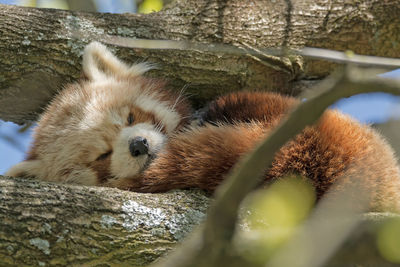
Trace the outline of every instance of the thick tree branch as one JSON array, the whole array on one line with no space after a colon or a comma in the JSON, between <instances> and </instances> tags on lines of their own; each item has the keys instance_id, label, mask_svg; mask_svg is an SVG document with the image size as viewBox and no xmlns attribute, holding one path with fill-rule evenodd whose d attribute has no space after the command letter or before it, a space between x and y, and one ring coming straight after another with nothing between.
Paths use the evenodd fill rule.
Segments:
<instances>
[{"instance_id":1,"label":"thick tree branch","mask_svg":"<svg viewBox=\"0 0 400 267\"><path fill-rule=\"evenodd\" d=\"M6 178L0 176L0 266L39 266L42 262L48 266L75 266L79 265L92 266L105 263L110 265L141 266L148 264L171 249L176 242L184 237L192 228L200 223L205 217L209 199L199 191L180 191L157 195L149 194L140 194L108 188L76 186L40 182L32 180Z\"/></svg>"},{"instance_id":2,"label":"thick tree branch","mask_svg":"<svg viewBox=\"0 0 400 267\"><path fill-rule=\"evenodd\" d=\"M189 231L203 220L210 200L199 191L179 191L163 194L140 194L107 188L76 186L49 183L38 181L0 177L0 266L95 266L99 265L110 266L145 266L172 249ZM357 263L375 263L378 267L385 263L375 248L375 234L385 222L397 216L390 214L371 214L364 218L361 224L332 260L334 264ZM259 266L242 255L238 255L226 260L224 266ZM237 243L238 247L232 250L232 254L243 249L249 241L245 238L259 235L244 230ZM200 245L202 240L198 235L192 238L191 246ZM179 261L184 261L192 255L180 254Z\"/></svg>"},{"instance_id":3,"label":"thick tree branch","mask_svg":"<svg viewBox=\"0 0 400 267\"><path fill-rule=\"evenodd\" d=\"M400 57L399 50L395 47L399 42L399 19L400 8L396 0L382 1L377 0L349 3L343 0L325 1L298 1L291 6L290 30L286 25L288 18L286 1L275 1L259 0L255 1L177 0L162 12L147 15L91 13L29 8L1 5L0 13L0 92L1 118L21 123L25 121L34 119L61 84L75 80L80 76L80 58L84 45L90 42L89 38L73 39L72 32L76 30L90 33L148 39L186 40L208 43L226 43L238 46L263 48L280 47L284 42L291 48L300 48L305 46L329 48L339 50L351 50L360 54L394 57ZM160 69L150 75L167 77L171 82L172 87L179 90L184 86L189 84L187 91L197 105L217 94L232 90L245 89L255 89L274 90L286 93L296 93L296 82L300 77L304 79L322 77L331 71L333 64L314 60L306 61L301 58L287 58L271 57L267 64L250 56L235 56L199 51L173 51L117 48L115 52L121 57L130 62L146 59L159 64Z\"/></svg>"}]
</instances>

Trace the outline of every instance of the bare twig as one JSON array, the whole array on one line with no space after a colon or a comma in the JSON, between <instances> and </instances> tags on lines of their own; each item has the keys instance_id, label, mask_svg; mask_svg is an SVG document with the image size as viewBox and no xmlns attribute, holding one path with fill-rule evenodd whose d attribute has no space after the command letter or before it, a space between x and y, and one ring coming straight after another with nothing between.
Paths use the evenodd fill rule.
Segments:
<instances>
[{"instance_id":1,"label":"bare twig","mask_svg":"<svg viewBox=\"0 0 400 267\"><path fill-rule=\"evenodd\" d=\"M307 57L315 59L321 59L335 62L340 63L350 63L362 66L373 67L386 67L390 68L395 67L399 67L400 59L382 57L361 55L356 54L350 51L342 52L333 50L318 48L306 47L300 50L299 50L298 54Z\"/></svg>"},{"instance_id":2,"label":"bare twig","mask_svg":"<svg viewBox=\"0 0 400 267\"><path fill-rule=\"evenodd\" d=\"M185 244L171 257L159 266L195 266L202 266L206 265L211 266L223 257L227 256L226 252L234 233L240 204L247 194L260 182L266 166L270 166L277 151L291 139L298 134L307 126L316 122L327 107L339 99L361 93L374 92L383 92L400 95L400 82L372 76L357 68L349 66L344 70L340 71L331 76L318 85L315 89L319 93L314 98L299 104L281 124L273 131L269 137L238 163L227 180L220 186L216 193L216 199L209 211L207 220L204 226L200 240L196 240L197 246Z\"/></svg>"},{"instance_id":3,"label":"bare twig","mask_svg":"<svg viewBox=\"0 0 400 267\"><path fill-rule=\"evenodd\" d=\"M194 50L206 52L219 53L237 55L249 55L257 57L274 56L279 56L298 55L315 59L319 59L341 63L349 63L371 67L394 68L400 67L400 59L372 56L358 55L350 51L343 52L326 49L318 48L305 47L301 49L277 48L253 48L247 45L240 44L237 46L220 43L203 43L187 41L165 40L141 39L136 39L117 36L113 36L105 34L99 34L83 32L77 30L73 32L73 37L78 38L88 38L112 45L131 48L174 50Z\"/></svg>"},{"instance_id":4,"label":"bare twig","mask_svg":"<svg viewBox=\"0 0 400 267\"><path fill-rule=\"evenodd\" d=\"M321 92L316 97L297 106L285 120L273 131L269 137L239 163L230 176L217 192L214 204L210 209L209 216L205 228L205 242L210 244L215 242L215 239L226 239L232 236L237 215L236 211L241 201L258 183L262 175L265 171L265 166L271 165L277 151L287 142L302 131L307 125L311 125L317 121L327 107L339 99L344 97L348 97L356 94L377 91L400 95L400 82L376 77L371 78L368 73L364 73L358 69L349 66L345 71L342 71L333 75L321 83L315 90Z\"/></svg>"}]
</instances>

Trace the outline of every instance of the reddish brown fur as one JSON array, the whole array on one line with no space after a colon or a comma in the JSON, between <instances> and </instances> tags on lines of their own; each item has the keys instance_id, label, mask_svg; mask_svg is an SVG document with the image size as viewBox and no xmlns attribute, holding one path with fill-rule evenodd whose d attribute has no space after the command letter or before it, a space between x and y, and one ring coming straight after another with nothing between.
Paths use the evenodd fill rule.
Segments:
<instances>
[{"instance_id":1,"label":"reddish brown fur","mask_svg":"<svg viewBox=\"0 0 400 267\"><path fill-rule=\"evenodd\" d=\"M178 135L169 142L163 152L159 154L155 160L144 173L142 183L138 188L133 189L139 191L160 192L178 188L183 188L198 187L212 192L220 183L226 174L243 154L247 153L252 148L256 142L262 138L266 131L261 125L257 124L247 125L243 124L233 127L229 126L223 127L218 127L210 125L203 128L196 129Z\"/></svg>"},{"instance_id":2,"label":"reddish brown fur","mask_svg":"<svg viewBox=\"0 0 400 267\"><path fill-rule=\"evenodd\" d=\"M317 195L322 196L326 191L344 172L349 166L355 158L361 156L364 152L366 146L367 138L360 127L353 122L340 117L335 111L327 111L316 127L308 127L292 141L281 149L277 155L275 161L267 175L267 179L272 179L277 177L281 177L288 173L297 173L303 176L310 178L317 190Z\"/></svg>"},{"instance_id":3,"label":"reddish brown fur","mask_svg":"<svg viewBox=\"0 0 400 267\"><path fill-rule=\"evenodd\" d=\"M261 92L238 92L218 98L209 105L208 110L204 118L204 121L212 123L219 122L229 123L258 121L263 122L271 122L279 119L282 115L286 114L291 107L299 101L291 97L282 96L277 94L268 94Z\"/></svg>"},{"instance_id":4,"label":"reddish brown fur","mask_svg":"<svg viewBox=\"0 0 400 267\"><path fill-rule=\"evenodd\" d=\"M132 108L131 106L131 113L133 116L134 121L133 124L141 123L145 123L147 122L152 123L155 125L160 125L161 127L162 132L166 133L166 129L165 128L162 124L161 121L157 120L153 113L143 111L143 110L137 107L133 106ZM128 121L127 124L128 126Z\"/></svg>"},{"instance_id":5,"label":"reddish brown fur","mask_svg":"<svg viewBox=\"0 0 400 267\"><path fill-rule=\"evenodd\" d=\"M89 167L96 172L98 181L99 184L103 184L107 182L111 177L110 168L111 163L111 159L112 158L108 157L103 160L97 160L88 164L88 168Z\"/></svg>"},{"instance_id":6,"label":"reddish brown fur","mask_svg":"<svg viewBox=\"0 0 400 267\"><path fill-rule=\"evenodd\" d=\"M273 93L251 92L233 93L219 98L210 104L204 118L206 125L202 127L183 128L187 125L191 109L183 96L165 90L165 82L141 76L149 67L141 64L129 66L121 62L99 43L92 43L85 49L83 67L88 79L69 86L56 97L41 118L35 133L34 143L26 161L19 163L10 170L11 176L31 175L43 180L69 182L91 185L106 185L143 192L163 192L171 189L197 187L210 191L214 190L243 155L251 151L260 140L264 139L298 101L294 98L281 96ZM354 184L368 189L371 194L370 210L392 210L400 212L400 171L391 149L379 135L371 129L358 123L335 111L327 111L316 126L309 127L279 150L271 167L265 174L266 184L287 174L296 173L308 178L315 185L318 197L324 195L333 184L340 180L340 184L330 194ZM155 148L151 155L145 153L139 158L133 158L128 145L134 136L144 135ZM157 152L157 158L147 165ZM157 126L163 127L161 133L157 130Z\"/></svg>"},{"instance_id":7,"label":"reddish brown fur","mask_svg":"<svg viewBox=\"0 0 400 267\"><path fill-rule=\"evenodd\" d=\"M288 109L297 102L295 99L266 93L257 93L254 97L249 93L238 93L223 97L211 104L211 117L235 123L229 124L208 125L204 127L192 129L174 136L163 151L143 174L142 179L126 185L132 190L146 192L164 192L172 189L196 187L212 191L219 185L229 171L242 155L248 152L276 126L283 114L287 113ZM296 173L309 178L316 188L318 197L322 196L338 179L343 180L342 187L355 182L352 179L362 180L361 185L380 193L373 193L375 199L371 201L370 209L399 210L399 198L400 183L398 167L393 156L382 140L366 126L362 126L345 116L335 111L327 111L316 126L308 127L280 150L272 166L265 177L266 181L271 181L291 173ZM239 112L231 112L236 108L240 111L244 106L246 117ZM225 110L224 116L218 116L218 110ZM257 107L253 106L259 99L263 100ZM257 121L250 117L254 110ZM262 109L265 109L266 116L262 116ZM249 98L252 105L245 104ZM253 121L250 123L244 123L239 121ZM381 198L382 193L387 199Z\"/></svg>"}]
</instances>

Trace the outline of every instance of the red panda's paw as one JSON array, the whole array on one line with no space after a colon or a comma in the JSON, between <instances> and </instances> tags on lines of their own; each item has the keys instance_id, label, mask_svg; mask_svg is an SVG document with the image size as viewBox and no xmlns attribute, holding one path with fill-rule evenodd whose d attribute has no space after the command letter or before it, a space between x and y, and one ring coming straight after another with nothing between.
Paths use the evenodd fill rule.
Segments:
<instances>
[{"instance_id":1,"label":"red panda's paw","mask_svg":"<svg viewBox=\"0 0 400 267\"><path fill-rule=\"evenodd\" d=\"M6 176L13 177L27 177L34 178L39 175L38 174L40 171L41 166L40 161L36 160L25 160L11 167L5 174Z\"/></svg>"}]
</instances>

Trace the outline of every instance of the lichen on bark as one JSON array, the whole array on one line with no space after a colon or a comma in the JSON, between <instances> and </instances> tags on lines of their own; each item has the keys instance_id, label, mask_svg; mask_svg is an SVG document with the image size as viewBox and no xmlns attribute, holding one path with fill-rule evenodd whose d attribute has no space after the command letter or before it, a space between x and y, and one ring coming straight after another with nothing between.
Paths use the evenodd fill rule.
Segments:
<instances>
[{"instance_id":1,"label":"lichen on bark","mask_svg":"<svg viewBox=\"0 0 400 267\"><path fill-rule=\"evenodd\" d=\"M139 194L110 188L90 187L45 183L37 181L1 177L0 185L0 265L8 264L21 266L32 265L37 265L41 262L51 266L56 265L86 264L90 266L94 262L105 262L109 264L131 264L131 266L141 266L155 260L173 247L175 243L181 240L196 226L200 224L205 217L209 201L208 197L200 191L177 191L164 194Z\"/></svg>"}]
</instances>

